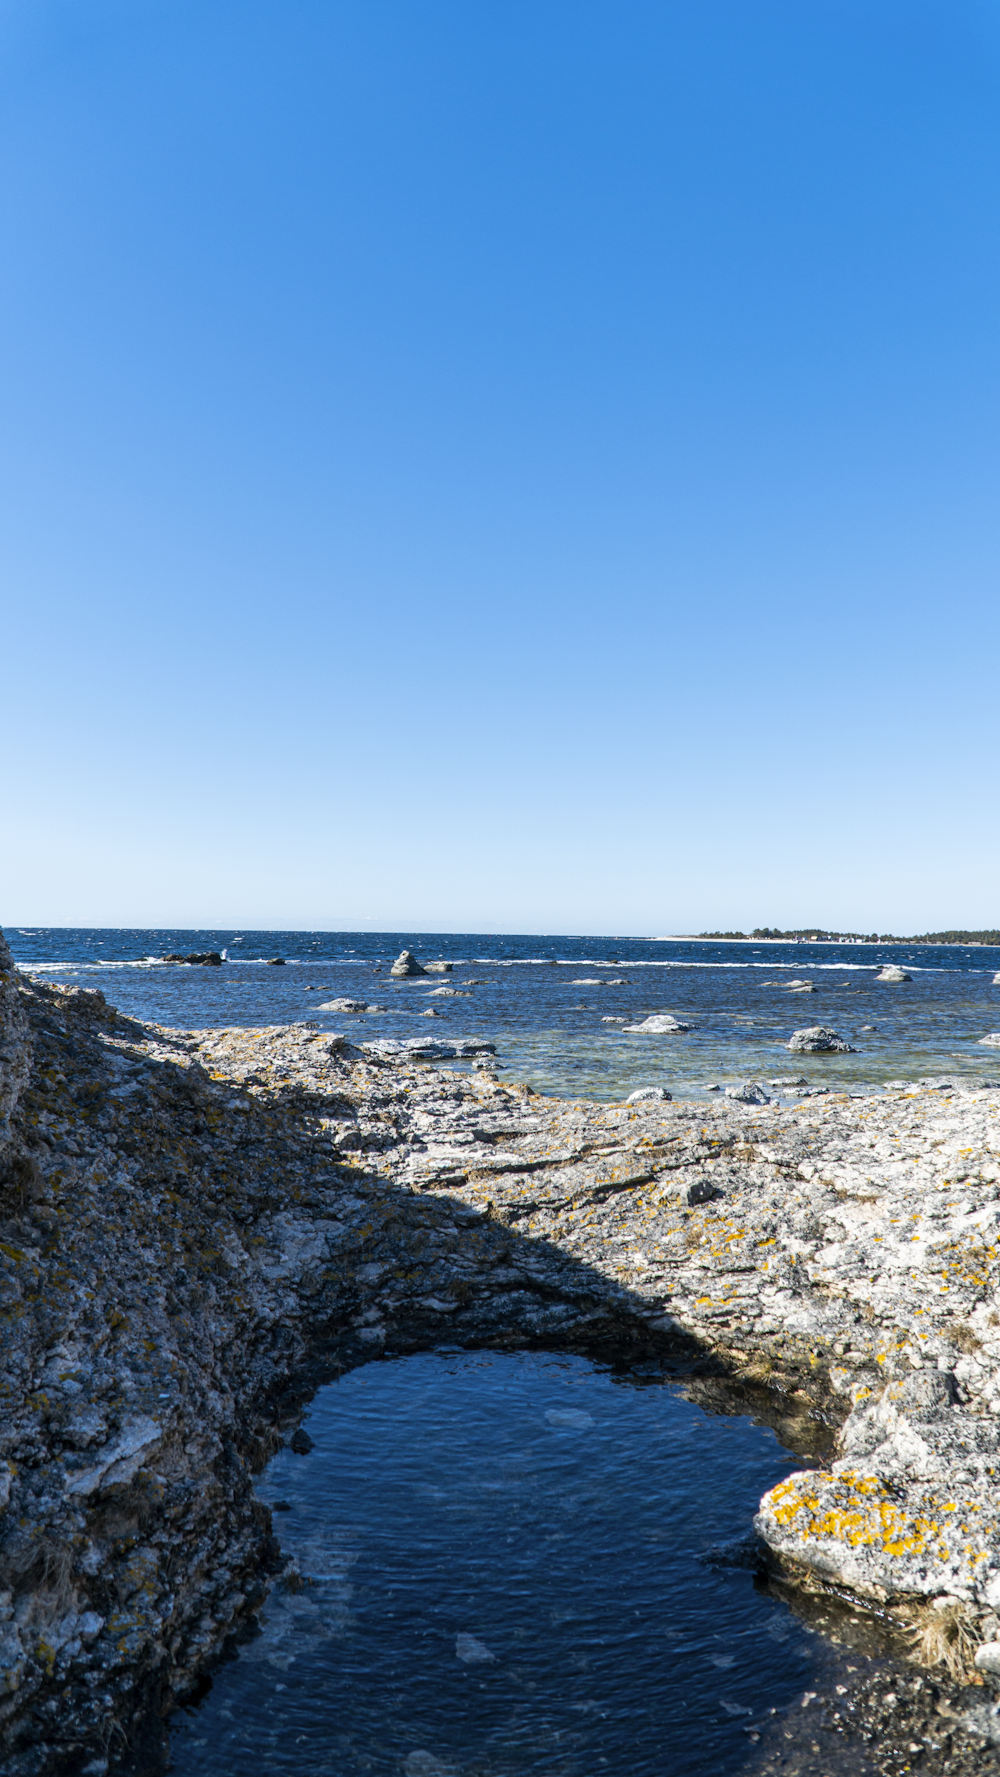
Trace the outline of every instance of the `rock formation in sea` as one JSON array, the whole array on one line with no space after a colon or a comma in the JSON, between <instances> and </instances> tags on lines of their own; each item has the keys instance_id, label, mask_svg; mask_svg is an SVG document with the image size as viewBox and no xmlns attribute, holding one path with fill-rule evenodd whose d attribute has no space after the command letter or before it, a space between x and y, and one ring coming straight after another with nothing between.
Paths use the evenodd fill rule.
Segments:
<instances>
[{"instance_id":1,"label":"rock formation in sea","mask_svg":"<svg viewBox=\"0 0 1000 1777\"><path fill-rule=\"evenodd\" d=\"M823 1026L814 1026L795 1031L788 1043L788 1049L797 1053L852 1053L856 1052L848 1042L836 1032Z\"/></svg>"}]
</instances>

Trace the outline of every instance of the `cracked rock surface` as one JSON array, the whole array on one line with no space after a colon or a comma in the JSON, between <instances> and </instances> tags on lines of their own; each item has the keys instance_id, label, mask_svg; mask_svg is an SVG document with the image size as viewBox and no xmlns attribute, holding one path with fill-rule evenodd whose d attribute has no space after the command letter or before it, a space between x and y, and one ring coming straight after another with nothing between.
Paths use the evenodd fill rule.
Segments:
<instances>
[{"instance_id":1,"label":"cracked rock surface","mask_svg":"<svg viewBox=\"0 0 1000 1777\"><path fill-rule=\"evenodd\" d=\"M757 1526L786 1585L863 1599L896 1623L923 1664L979 1684L968 1724L986 1746L990 1675L976 1673L976 1648L1000 1638L1000 1448L1000 1095L938 1087L868 1099L828 1096L795 1109L722 1100L707 1108L655 1099L614 1106L546 1100L489 1076L437 1070L411 1054L362 1052L305 1026L181 1033L121 1018L98 994L34 983L17 975L4 948L0 957L0 1724L5 1775L105 1768L113 1723L133 1735L144 1714L188 1693L206 1664L255 1612L281 1557L252 1481L318 1381L366 1358L440 1342L557 1345L651 1356L682 1353L706 1375L772 1400L786 1443L827 1463L792 1476L764 1498Z\"/></svg>"}]
</instances>

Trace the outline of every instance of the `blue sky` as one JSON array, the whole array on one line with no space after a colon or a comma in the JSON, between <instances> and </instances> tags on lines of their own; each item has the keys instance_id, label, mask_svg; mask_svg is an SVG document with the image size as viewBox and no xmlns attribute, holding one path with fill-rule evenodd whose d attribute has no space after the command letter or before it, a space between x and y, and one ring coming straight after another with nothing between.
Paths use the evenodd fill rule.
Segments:
<instances>
[{"instance_id":1,"label":"blue sky","mask_svg":"<svg viewBox=\"0 0 1000 1777\"><path fill-rule=\"evenodd\" d=\"M4 921L59 923L656 933L815 920L859 930L998 924L997 805L1000 17L980 0L624 0L0 0L0 573L3 587Z\"/></svg>"}]
</instances>

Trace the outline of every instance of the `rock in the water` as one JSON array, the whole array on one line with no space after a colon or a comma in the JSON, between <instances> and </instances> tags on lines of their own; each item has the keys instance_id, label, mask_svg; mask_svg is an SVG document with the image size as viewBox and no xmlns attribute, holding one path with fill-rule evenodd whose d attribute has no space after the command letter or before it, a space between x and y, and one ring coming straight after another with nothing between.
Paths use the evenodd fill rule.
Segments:
<instances>
[{"instance_id":1,"label":"rock in the water","mask_svg":"<svg viewBox=\"0 0 1000 1777\"><path fill-rule=\"evenodd\" d=\"M450 962L440 960L436 960L423 965L423 973L430 973L445 974L452 972L454 965ZM404 952L403 955L408 954Z\"/></svg>"},{"instance_id":2,"label":"rock in the water","mask_svg":"<svg viewBox=\"0 0 1000 1777\"><path fill-rule=\"evenodd\" d=\"M391 967L390 974L395 977L411 977L425 975L428 971L420 965L412 952L404 949Z\"/></svg>"},{"instance_id":3,"label":"rock in the water","mask_svg":"<svg viewBox=\"0 0 1000 1777\"><path fill-rule=\"evenodd\" d=\"M465 1663L470 1664L487 1663L495 1660L495 1656L487 1646L482 1641L468 1633L458 1633L456 1637L456 1656Z\"/></svg>"},{"instance_id":4,"label":"rock in the water","mask_svg":"<svg viewBox=\"0 0 1000 1777\"><path fill-rule=\"evenodd\" d=\"M980 1045L995 1048L1000 1048L1000 1033L990 1033L978 1040Z\"/></svg>"},{"instance_id":5,"label":"rock in the water","mask_svg":"<svg viewBox=\"0 0 1000 1777\"><path fill-rule=\"evenodd\" d=\"M361 1047L365 1053L378 1058L408 1060L468 1058L480 1054L496 1055L496 1046L489 1042L476 1039L461 1039L453 1040L433 1039L429 1037L403 1040L391 1039L379 1039L363 1043Z\"/></svg>"},{"instance_id":6,"label":"rock in the water","mask_svg":"<svg viewBox=\"0 0 1000 1777\"><path fill-rule=\"evenodd\" d=\"M794 1032L787 1046L792 1052L805 1053L852 1053L857 1052L849 1043L836 1032L821 1026L814 1026Z\"/></svg>"},{"instance_id":7,"label":"rock in the water","mask_svg":"<svg viewBox=\"0 0 1000 1777\"><path fill-rule=\"evenodd\" d=\"M883 966L880 971L874 978L876 982L888 983L912 982L912 976L897 965L888 964Z\"/></svg>"},{"instance_id":8,"label":"rock in the water","mask_svg":"<svg viewBox=\"0 0 1000 1777\"><path fill-rule=\"evenodd\" d=\"M653 1015L637 1024L624 1026L626 1031L647 1034L666 1034L687 1032L693 1027L689 1024L679 1020L670 1015Z\"/></svg>"},{"instance_id":9,"label":"rock in the water","mask_svg":"<svg viewBox=\"0 0 1000 1777\"><path fill-rule=\"evenodd\" d=\"M436 1018L442 1016L442 1014L438 1008L426 1008L420 1015L426 1017L431 1017Z\"/></svg>"},{"instance_id":10,"label":"rock in the water","mask_svg":"<svg viewBox=\"0 0 1000 1777\"><path fill-rule=\"evenodd\" d=\"M314 1441L304 1429L300 1427L293 1434L289 1442L289 1447L295 1454L304 1455L310 1453L315 1446Z\"/></svg>"},{"instance_id":11,"label":"rock in the water","mask_svg":"<svg viewBox=\"0 0 1000 1777\"><path fill-rule=\"evenodd\" d=\"M752 1082L744 1082L738 1085L725 1088L725 1096L738 1102L749 1104L770 1104L770 1097L759 1084Z\"/></svg>"},{"instance_id":12,"label":"rock in the water","mask_svg":"<svg viewBox=\"0 0 1000 1777\"><path fill-rule=\"evenodd\" d=\"M450 986L442 986L435 989L431 990L430 997L468 997L460 994L458 989Z\"/></svg>"},{"instance_id":13,"label":"rock in the water","mask_svg":"<svg viewBox=\"0 0 1000 1777\"><path fill-rule=\"evenodd\" d=\"M993 976L993 985L1000 985L1000 970Z\"/></svg>"},{"instance_id":14,"label":"rock in the water","mask_svg":"<svg viewBox=\"0 0 1000 1777\"><path fill-rule=\"evenodd\" d=\"M606 1015L601 1018L602 1023L618 1025L623 1025L627 1024L627 1019L619 1015Z\"/></svg>"},{"instance_id":15,"label":"rock in the water","mask_svg":"<svg viewBox=\"0 0 1000 1777\"><path fill-rule=\"evenodd\" d=\"M799 983L789 984L789 991L796 993L814 993L818 991L814 984L807 982Z\"/></svg>"},{"instance_id":16,"label":"rock in the water","mask_svg":"<svg viewBox=\"0 0 1000 1777\"><path fill-rule=\"evenodd\" d=\"M808 1086L808 1082L802 1077L783 1076L772 1079L768 1082L771 1087L778 1089L800 1088Z\"/></svg>"},{"instance_id":17,"label":"rock in the water","mask_svg":"<svg viewBox=\"0 0 1000 1777\"><path fill-rule=\"evenodd\" d=\"M671 1101L672 1094L662 1087L651 1086L637 1090L627 1097L625 1103L630 1104L639 1103L647 1101Z\"/></svg>"},{"instance_id":18,"label":"rock in the water","mask_svg":"<svg viewBox=\"0 0 1000 1777\"><path fill-rule=\"evenodd\" d=\"M286 960L282 957L273 957L269 959L266 959L266 966L286 966Z\"/></svg>"},{"instance_id":19,"label":"rock in the water","mask_svg":"<svg viewBox=\"0 0 1000 1777\"><path fill-rule=\"evenodd\" d=\"M164 956L161 960L166 963L181 963L189 965L214 966L221 966L223 959L220 953L214 951L207 953L189 953L185 954L171 953Z\"/></svg>"},{"instance_id":20,"label":"rock in the water","mask_svg":"<svg viewBox=\"0 0 1000 1777\"><path fill-rule=\"evenodd\" d=\"M320 1011L335 1011L353 1013L362 1013L368 1010L368 1006L366 1002L345 997L339 997L320 1004L315 1008Z\"/></svg>"}]
</instances>

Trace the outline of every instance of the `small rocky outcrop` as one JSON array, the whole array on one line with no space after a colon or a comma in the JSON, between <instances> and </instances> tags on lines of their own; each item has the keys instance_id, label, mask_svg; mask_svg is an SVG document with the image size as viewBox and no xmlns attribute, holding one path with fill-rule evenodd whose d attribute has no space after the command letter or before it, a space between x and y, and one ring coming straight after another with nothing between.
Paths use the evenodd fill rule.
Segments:
<instances>
[{"instance_id":1,"label":"small rocky outcrop","mask_svg":"<svg viewBox=\"0 0 1000 1777\"><path fill-rule=\"evenodd\" d=\"M745 1082L725 1088L725 1097L744 1104L757 1104L762 1105L770 1103L770 1098L761 1085L754 1082Z\"/></svg>"},{"instance_id":2,"label":"small rocky outcrop","mask_svg":"<svg viewBox=\"0 0 1000 1777\"><path fill-rule=\"evenodd\" d=\"M173 953L166 954L162 959L163 963L194 965L192 966L221 966L223 961L222 955L218 952L190 953L185 954Z\"/></svg>"},{"instance_id":3,"label":"small rocky outcrop","mask_svg":"<svg viewBox=\"0 0 1000 1777\"><path fill-rule=\"evenodd\" d=\"M857 1052L846 1040L834 1031L822 1026L815 1026L802 1029L794 1032L787 1046L790 1051L797 1053L852 1053Z\"/></svg>"},{"instance_id":4,"label":"small rocky outcrop","mask_svg":"<svg viewBox=\"0 0 1000 1777\"><path fill-rule=\"evenodd\" d=\"M423 972L427 974L448 974L452 972L454 967L453 963L446 961L439 960L429 962L423 965Z\"/></svg>"},{"instance_id":5,"label":"small rocky outcrop","mask_svg":"<svg viewBox=\"0 0 1000 1777\"><path fill-rule=\"evenodd\" d=\"M670 1034L687 1032L693 1028L690 1024L679 1020L669 1014L651 1015L639 1023L624 1026L625 1031L632 1033L653 1034Z\"/></svg>"},{"instance_id":6,"label":"small rocky outcrop","mask_svg":"<svg viewBox=\"0 0 1000 1777\"><path fill-rule=\"evenodd\" d=\"M887 984L912 982L912 976L898 965L888 964L883 966L879 973L874 978L875 982Z\"/></svg>"},{"instance_id":7,"label":"small rocky outcrop","mask_svg":"<svg viewBox=\"0 0 1000 1777\"><path fill-rule=\"evenodd\" d=\"M408 978L424 975L430 971L419 964L414 954L408 950L403 950L390 968L390 975L399 978Z\"/></svg>"}]
</instances>

